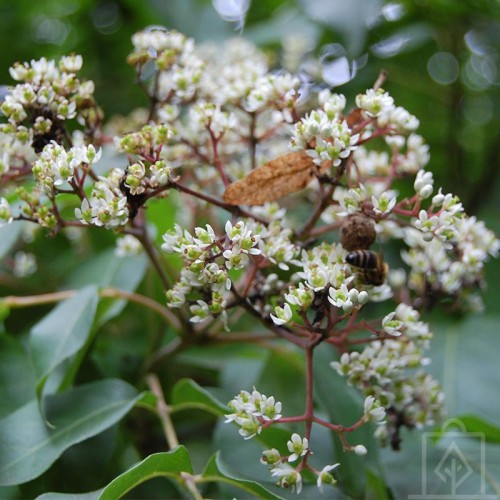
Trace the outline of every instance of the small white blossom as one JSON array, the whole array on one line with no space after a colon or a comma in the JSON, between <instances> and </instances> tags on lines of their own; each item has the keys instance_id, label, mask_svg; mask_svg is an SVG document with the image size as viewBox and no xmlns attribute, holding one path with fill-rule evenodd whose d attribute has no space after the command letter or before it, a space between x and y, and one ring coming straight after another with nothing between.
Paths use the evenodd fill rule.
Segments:
<instances>
[{"instance_id":1,"label":"small white blossom","mask_svg":"<svg viewBox=\"0 0 500 500\"><path fill-rule=\"evenodd\" d=\"M271 314L270 316L273 322L277 325L282 325L289 322L292 318L293 314L289 304L285 303L283 307L277 306L274 311L275 315Z\"/></svg>"},{"instance_id":2,"label":"small white blossom","mask_svg":"<svg viewBox=\"0 0 500 500\"><path fill-rule=\"evenodd\" d=\"M395 318L397 312L391 312L383 318L382 322L382 326L385 332L390 335L395 336L401 336L401 330L404 326L404 322Z\"/></svg>"},{"instance_id":3,"label":"small white blossom","mask_svg":"<svg viewBox=\"0 0 500 500\"><path fill-rule=\"evenodd\" d=\"M382 193L379 197L373 196L371 200L372 202L374 211L379 214L386 214L391 212L395 205L397 200L397 193L394 191L387 191Z\"/></svg>"},{"instance_id":4,"label":"small white blossom","mask_svg":"<svg viewBox=\"0 0 500 500\"><path fill-rule=\"evenodd\" d=\"M142 251L142 246L139 240L131 235L124 235L126 236L117 239L116 243L115 254L119 257L123 257L139 255Z\"/></svg>"},{"instance_id":5,"label":"small white blossom","mask_svg":"<svg viewBox=\"0 0 500 500\"><path fill-rule=\"evenodd\" d=\"M287 488L291 486L295 490L297 494L300 494L302 487L302 478L299 472L298 472L292 467L288 464L284 463L280 463L271 469L271 473L273 477L278 478L277 484L281 487Z\"/></svg>"},{"instance_id":6,"label":"small white blossom","mask_svg":"<svg viewBox=\"0 0 500 500\"><path fill-rule=\"evenodd\" d=\"M199 323L210 317L212 317L210 312L209 305L205 301L201 300L197 300L197 303L190 306L190 310L191 316L190 321L194 323Z\"/></svg>"},{"instance_id":7,"label":"small white blossom","mask_svg":"<svg viewBox=\"0 0 500 500\"><path fill-rule=\"evenodd\" d=\"M416 178L414 184L414 188L417 193L423 200L431 196L433 190L433 186L434 182L433 175L431 172L427 172L423 170L418 170Z\"/></svg>"},{"instance_id":8,"label":"small white blossom","mask_svg":"<svg viewBox=\"0 0 500 500\"><path fill-rule=\"evenodd\" d=\"M292 462L305 455L309 450L308 448L309 444L307 438L301 438L299 434L295 433L291 435L291 439L287 443L287 447L291 454L288 458L288 462Z\"/></svg>"},{"instance_id":9,"label":"small white blossom","mask_svg":"<svg viewBox=\"0 0 500 500\"><path fill-rule=\"evenodd\" d=\"M13 272L16 277L22 278L31 275L35 273L37 269L37 264L35 255L31 253L27 253L23 251L18 251L14 256L14 261Z\"/></svg>"},{"instance_id":10,"label":"small white blossom","mask_svg":"<svg viewBox=\"0 0 500 500\"><path fill-rule=\"evenodd\" d=\"M260 461L263 464L271 466L271 467L281 461L281 456L278 450L274 448L273 448L269 450L265 450L262 454Z\"/></svg>"},{"instance_id":11,"label":"small white blossom","mask_svg":"<svg viewBox=\"0 0 500 500\"><path fill-rule=\"evenodd\" d=\"M326 113L329 118L332 119L336 116L343 112L346 106L346 99L344 95L334 93L333 95L329 89L325 89L320 91L318 95L318 103L323 109Z\"/></svg>"},{"instance_id":12,"label":"small white blossom","mask_svg":"<svg viewBox=\"0 0 500 500\"><path fill-rule=\"evenodd\" d=\"M364 406L364 413L371 421L378 422L384 420L386 415L385 409L377 402L373 396L369 396L365 399Z\"/></svg>"},{"instance_id":13,"label":"small white blossom","mask_svg":"<svg viewBox=\"0 0 500 500\"><path fill-rule=\"evenodd\" d=\"M1 197L0 200L0 227L5 224L9 224L11 223L13 219L11 209L9 204L5 197Z\"/></svg>"},{"instance_id":14,"label":"small white blossom","mask_svg":"<svg viewBox=\"0 0 500 500\"><path fill-rule=\"evenodd\" d=\"M331 473L331 471L338 467L340 464L339 463L332 465L326 465L322 470L318 472L317 482L317 486L322 494L323 492L323 485L327 485L334 486L337 482Z\"/></svg>"},{"instance_id":15,"label":"small white blossom","mask_svg":"<svg viewBox=\"0 0 500 500\"><path fill-rule=\"evenodd\" d=\"M359 94L356 98L356 105L370 116L375 117L381 114L385 113L394 108L394 100L389 94L382 89L368 89L365 94Z\"/></svg>"}]
</instances>

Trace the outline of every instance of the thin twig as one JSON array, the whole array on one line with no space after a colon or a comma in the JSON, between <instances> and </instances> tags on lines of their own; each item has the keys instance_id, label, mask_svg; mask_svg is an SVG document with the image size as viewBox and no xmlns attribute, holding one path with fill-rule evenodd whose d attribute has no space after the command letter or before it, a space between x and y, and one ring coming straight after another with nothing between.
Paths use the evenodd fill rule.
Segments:
<instances>
[{"instance_id":1,"label":"thin twig","mask_svg":"<svg viewBox=\"0 0 500 500\"><path fill-rule=\"evenodd\" d=\"M144 306L156 312L164 318L165 322L173 326L176 331L180 330L181 326L179 320L164 306L150 298L133 292L129 292L112 287L108 287L97 291L100 297L124 299ZM76 290L65 290L67 291L56 292L22 297L18 296L7 296L1 299L2 303L8 307L14 309L54 303L69 299L75 296L79 292Z\"/></svg>"},{"instance_id":2,"label":"thin twig","mask_svg":"<svg viewBox=\"0 0 500 500\"><path fill-rule=\"evenodd\" d=\"M170 416L170 409L165 400L159 379L155 374L149 374L146 378L148 386L153 394L157 397L157 407L158 415L161 421L164 433L169 449L173 449L180 445Z\"/></svg>"}]
</instances>

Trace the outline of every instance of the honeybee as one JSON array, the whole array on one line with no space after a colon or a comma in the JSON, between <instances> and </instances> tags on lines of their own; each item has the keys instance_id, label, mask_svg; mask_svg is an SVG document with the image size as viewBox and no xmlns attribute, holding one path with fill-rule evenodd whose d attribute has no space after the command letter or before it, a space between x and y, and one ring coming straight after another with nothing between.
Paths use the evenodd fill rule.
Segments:
<instances>
[{"instance_id":1,"label":"honeybee","mask_svg":"<svg viewBox=\"0 0 500 500\"><path fill-rule=\"evenodd\" d=\"M347 254L345 261L352 266L356 268L357 274L361 282L368 285L380 286L384 283L389 269L387 264L384 260L382 255L370 250L362 249L358 250L355 250Z\"/></svg>"}]
</instances>

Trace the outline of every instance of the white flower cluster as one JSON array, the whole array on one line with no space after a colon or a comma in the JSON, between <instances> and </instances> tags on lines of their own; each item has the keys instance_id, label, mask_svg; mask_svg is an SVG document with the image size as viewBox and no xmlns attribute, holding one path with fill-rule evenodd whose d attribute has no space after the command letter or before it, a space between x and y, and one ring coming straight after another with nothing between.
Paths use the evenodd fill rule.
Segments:
<instances>
[{"instance_id":1,"label":"white flower cluster","mask_svg":"<svg viewBox=\"0 0 500 500\"><path fill-rule=\"evenodd\" d=\"M27 135L26 131L20 134L20 139L16 136L14 128L11 124L1 124L0 128L9 133L0 132L0 176L7 173L12 169L22 169L24 165L32 163L36 158L32 147L22 138Z\"/></svg>"},{"instance_id":2,"label":"white flower cluster","mask_svg":"<svg viewBox=\"0 0 500 500\"><path fill-rule=\"evenodd\" d=\"M359 134L353 134L346 121L339 118L335 115L331 119L325 110L314 110L299 122L295 124L295 128L292 136L290 140L290 148L295 151L305 150L318 166L322 166L323 162L328 162L334 166L338 166L343 158L347 158L355 148L359 138Z\"/></svg>"},{"instance_id":3,"label":"white flower cluster","mask_svg":"<svg viewBox=\"0 0 500 500\"><path fill-rule=\"evenodd\" d=\"M294 262L303 269L295 274L296 278L304 281L290 286L288 292L284 296L285 302L283 306L276 306L271 318L275 324L282 325L291 322L293 315L293 308L297 308L303 312L308 310L313 302L315 294L328 289L328 300L331 304L347 313L351 312L354 307L360 307L368 302L369 296L367 290L359 290L352 285L355 278L351 273L350 266L345 263L346 252L340 244L331 244L323 243L311 249L302 251L302 258Z\"/></svg>"},{"instance_id":4,"label":"white flower cluster","mask_svg":"<svg viewBox=\"0 0 500 500\"><path fill-rule=\"evenodd\" d=\"M77 117L79 110L93 105L94 84L90 81L82 82L76 76L82 65L82 57L78 55L62 57L57 66L55 61L43 58L26 63L17 63L9 69L13 79L22 83L17 84L7 96L2 104L1 109L11 125L15 126L19 137L24 136L26 140L31 139L36 150L41 150L51 139L58 140L62 134L60 122ZM22 124L28 119L32 128L28 131Z\"/></svg>"},{"instance_id":5,"label":"white flower cluster","mask_svg":"<svg viewBox=\"0 0 500 500\"><path fill-rule=\"evenodd\" d=\"M205 45L199 47L201 56L205 62L205 71L200 82L202 94L207 101L222 105L227 104L237 104L245 98L255 88L257 81L267 73L268 65L264 54L249 41L240 37L227 40L222 46L216 45Z\"/></svg>"},{"instance_id":6,"label":"white flower cluster","mask_svg":"<svg viewBox=\"0 0 500 500\"><path fill-rule=\"evenodd\" d=\"M423 357L423 352L432 336L426 324L420 321L418 312L401 303L394 312L386 316L382 323L383 329L388 335L398 336L398 339L372 342L361 352L344 353L339 362L331 363L332 367L341 375L346 377L349 384L359 389L365 396L365 415L370 415L370 419L377 421L383 419L381 408L401 413L404 417L405 425L412 427L432 424L442 418L444 397L438 385L429 375L418 369L427 365L429 360ZM386 436L388 429L387 424L378 423L377 436Z\"/></svg>"},{"instance_id":7,"label":"white flower cluster","mask_svg":"<svg viewBox=\"0 0 500 500\"><path fill-rule=\"evenodd\" d=\"M259 243L259 248L264 256L272 263L276 265L281 269L286 271L289 270L289 264L298 265L297 257L298 257L300 250L298 246L292 243L293 233L291 229L282 227L282 220L277 220L269 224L267 228L262 227L259 232L261 239ZM263 214L265 217L268 213ZM275 216L273 213L271 216Z\"/></svg>"},{"instance_id":8,"label":"white flower cluster","mask_svg":"<svg viewBox=\"0 0 500 500\"><path fill-rule=\"evenodd\" d=\"M253 88L245 100L243 105L245 109L251 112L263 111L268 108L274 108L281 110L292 107L297 97L297 92L300 82L298 78L288 73L281 74L269 74L262 77L257 80Z\"/></svg>"},{"instance_id":9,"label":"white flower cluster","mask_svg":"<svg viewBox=\"0 0 500 500\"><path fill-rule=\"evenodd\" d=\"M328 89L324 89L318 93L318 103L325 112L327 114L328 118L332 120L336 118L344 111L346 104L346 99L344 95L340 94L333 93Z\"/></svg>"},{"instance_id":10,"label":"white flower cluster","mask_svg":"<svg viewBox=\"0 0 500 500\"><path fill-rule=\"evenodd\" d=\"M163 146L171 141L175 135L174 130L166 124L146 124L139 131L126 134L118 140L116 144L118 150L130 154L146 156L153 156L155 152L161 150Z\"/></svg>"},{"instance_id":11,"label":"white flower cluster","mask_svg":"<svg viewBox=\"0 0 500 500\"><path fill-rule=\"evenodd\" d=\"M93 145L85 146L75 146L66 151L64 147L58 144L54 141L46 145L36 161L33 163L32 170L34 176L37 180L41 191L47 194L52 194L56 188L72 181L76 171L80 170L80 174L83 174L87 168L98 162L101 156L102 150L96 151Z\"/></svg>"},{"instance_id":12,"label":"white flower cluster","mask_svg":"<svg viewBox=\"0 0 500 500\"><path fill-rule=\"evenodd\" d=\"M234 423L239 426L239 433L245 440L250 439L261 433L264 424L279 421L282 417L282 404L273 397L268 397L254 389L251 393L243 390L227 404L232 413L226 415L225 423ZM277 485L284 488L291 488L300 494L302 487L302 475L291 464L311 453L308 439L294 432L286 444L290 454L282 457L278 450L274 448L263 451L260 463L267 465L273 478L277 479ZM326 465L321 471L312 469L317 475L317 485L321 492L324 485L335 486L336 480L330 472L340 464ZM375 415L379 409L369 409Z\"/></svg>"},{"instance_id":13,"label":"white flower cluster","mask_svg":"<svg viewBox=\"0 0 500 500\"><path fill-rule=\"evenodd\" d=\"M408 282L409 286L418 293L450 294L462 299L467 303L471 292L481 283L484 265L490 256L497 257L500 249L500 242L491 231L486 228L483 222L474 217L468 217L463 214L454 215L453 208L459 204L456 200L451 204L452 211L443 208L435 215L430 215L423 209L414 223L415 228L405 228L404 238L410 249L401 252L403 260L410 268ZM475 300L469 303L476 308L479 303Z\"/></svg>"},{"instance_id":14,"label":"white flower cluster","mask_svg":"<svg viewBox=\"0 0 500 500\"><path fill-rule=\"evenodd\" d=\"M417 118L412 115L405 109L401 107L395 107L394 100L384 89L378 89L369 89L363 94L359 94L356 98L356 105L369 117L376 118L378 127L388 127L392 133L405 133L412 132L419 127L419 122Z\"/></svg>"},{"instance_id":15,"label":"white flower cluster","mask_svg":"<svg viewBox=\"0 0 500 500\"><path fill-rule=\"evenodd\" d=\"M234 225L229 220L225 227L226 234L218 239L211 225L206 225L206 229L199 227L195 228L194 235L176 225L174 230L163 235L164 242L161 248L168 253L179 253L185 261L186 267L182 270L180 279L171 289L166 292L167 302L170 307L179 307L185 304L187 295L194 289L207 288L211 293L211 304L200 299L190 306L191 322L200 322L223 312L225 301L224 292L230 289L231 283L228 274L228 270L245 268L248 264L250 255L258 255L262 252L258 248L260 238L259 234L254 234L248 225L241 221Z\"/></svg>"},{"instance_id":16,"label":"white flower cluster","mask_svg":"<svg viewBox=\"0 0 500 500\"><path fill-rule=\"evenodd\" d=\"M203 140L207 141L207 130L211 133L216 140L221 138L224 133L234 128L237 124L236 117L233 113L222 111L220 105L216 105L211 103L201 102L190 108L188 121L189 127L187 130L191 138L194 143L202 143ZM198 133L204 130L205 134ZM198 134L193 134L194 130Z\"/></svg>"},{"instance_id":17,"label":"white flower cluster","mask_svg":"<svg viewBox=\"0 0 500 500\"><path fill-rule=\"evenodd\" d=\"M419 210L418 217L411 219L412 226L401 229L396 236L404 239L409 248L401 252L403 261L410 267L408 285L419 294L446 294L451 295L476 308L480 303L480 297L475 295L472 301L470 292L481 283L484 265L490 256L497 257L500 250L500 242L491 231L487 229L482 221L478 221L476 217L468 217L464 212L462 204L457 197L450 194L443 194L440 188L438 193L433 197L429 208ZM417 175L414 185L417 196L421 199L429 198L432 194L434 181L431 173L420 169Z\"/></svg>"},{"instance_id":18,"label":"white flower cluster","mask_svg":"<svg viewBox=\"0 0 500 500\"><path fill-rule=\"evenodd\" d=\"M134 50L129 57L129 63L143 65L149 61L153 61L159 72L155 88L150 91L155 93L154 97L161 101L169 99L174 95L177 101L187 101L192 99L198 89L200 80L204 70L204 64L202 60L197 54L194 48L194 41L182 34L173 30L167 30L158 28L148 30L136 33L132 39Z\"/></svg>"},{"instance_id":19,"label":"white flower cluster","mask_svg":"<svg viewBox=\"0 0 500 500\"><path fill-rule=\"evenodd\" d=\"M243 390L232 400L227 405L233 413L226 415L225 423L234 422L240 427L239 434L246 439L250 439L261 432L263 423L278 420L283 416L281 414L282 406L281 402L275 400L274 396L268 397L260 393L255 388L251 393Z\"/></svg>"},{"instance_id":20,"label":"white flower cluster","mask_svg":"<svg viewBox=\"0 0 500 500\"><path fill-rule=\"evenodd\" d=\"M119 183L123 176L123 171L119 169L114 169L109 173L107 177L99 177L99 181L94 184L90 197L82 199L81 207L75 209L75 215L80 222L86 225L93 225L113 229L125 225L128 221L129 213L126 196L121 192Z\"/></svg>"}]
</instances>

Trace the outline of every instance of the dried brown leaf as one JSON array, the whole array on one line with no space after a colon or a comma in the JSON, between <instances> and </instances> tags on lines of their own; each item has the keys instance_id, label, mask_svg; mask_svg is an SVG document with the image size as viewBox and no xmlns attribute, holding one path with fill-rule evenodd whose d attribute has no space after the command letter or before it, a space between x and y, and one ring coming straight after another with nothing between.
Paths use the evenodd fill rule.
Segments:
<instances>
[{"instance_id":1,"label":"dried brown leaf","mask_svg":"<svg viewBox=\"0 0 500 500\"><path fill-rule=\"evenodd\" d=\"M296 192L306 187L314 175L315 165L312 159L304 151L300 151L281 156L264 164L250 173L244 178L229 185L223 196L225 203L232 205L259 205L276 200L291 193Z\"/></svg>"}]
</instances>

